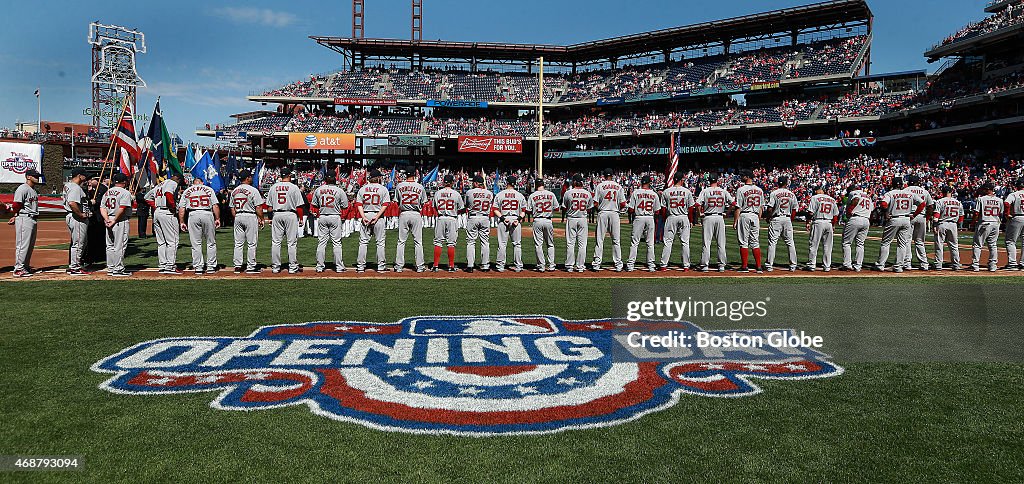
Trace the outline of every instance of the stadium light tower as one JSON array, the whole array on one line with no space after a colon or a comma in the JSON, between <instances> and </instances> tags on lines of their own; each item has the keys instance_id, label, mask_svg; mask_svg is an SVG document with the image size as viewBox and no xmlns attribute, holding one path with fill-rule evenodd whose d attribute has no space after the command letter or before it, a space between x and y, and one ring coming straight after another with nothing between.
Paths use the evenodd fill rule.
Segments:
<instances>
[{"instance_id":1,"label":"stadium light tower","mask_svg":"<svg viewBox=\"0 0 1024 484\"><path fill-rule=\"evenodd\" d=\"M131 96L133 112L137 112L134 105L135 95L138 87L146 87L145 81L139 77L136 67L136 54L146 53L145 35L137 30L94 22L90 24L88 41L92 46L92 110L93 124L101 134L109 134L117 122L115 118L119 115L125 96Z\"/></svg>"},{"instance_id":2,"label":"stadium light tower","mask_svg":"<svg viewBox=\"0 0 1024 484\"><path fill-rule=\"evenodd\" d=\"M415 42L422 41L422 22L423 0L411 0L412 4L412 23L411 40Z\"/></svg>"},{"instance_id":3,"label":"stadium light tower","mask_svg":"<svg viewBox=\"0 0 1024 484\"><path fill-rule=\"evenodd\" d=\"M362 39L364 36L364 0L353 0L353 14L352 18L353 22L352 29L352 39Z\"/></svg>"}]
</instances>

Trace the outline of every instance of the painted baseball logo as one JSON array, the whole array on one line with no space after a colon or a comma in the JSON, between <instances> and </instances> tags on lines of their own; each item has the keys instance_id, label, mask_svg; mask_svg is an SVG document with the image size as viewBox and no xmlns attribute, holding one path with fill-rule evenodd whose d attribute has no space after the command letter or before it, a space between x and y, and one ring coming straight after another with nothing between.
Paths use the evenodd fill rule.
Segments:
<instances>
[{"instance_id":1,"label":"painted baseball logo","mask_svg":"<svg viewBox=\"0 0 1024 484\"><path fill-rule=\"evenodd\" d=\"M206 337L161 339L141 343L96 362L93 371L114 374L99 387L120 394L219 392L210 406L226 410L253 410L305 404L316 414L388 431L479 436L544 433L616 425L673 406L681 396L734 397L753 395L761 391L752 379L811 379L839 375L844 370L822 354L807 348L772 348L756 351L695 349L670 361L612 358L629 331L670 330L684 335L705 332L693 324L658 321L631 322L624 319L565 321L553 316L470 316L466 317L411 317L395 323L318 322L262 327L247 337ZM707 331L711 334L734 335L736 331ZM747 330L743 334L759 334L767 330Z\"/></svg>"}]
</instances>

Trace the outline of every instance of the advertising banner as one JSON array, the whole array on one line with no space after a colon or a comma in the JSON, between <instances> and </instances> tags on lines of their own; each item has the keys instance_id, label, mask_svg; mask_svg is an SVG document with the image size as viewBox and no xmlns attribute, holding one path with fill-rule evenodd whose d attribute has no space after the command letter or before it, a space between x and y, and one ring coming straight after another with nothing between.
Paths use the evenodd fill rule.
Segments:
<instances>
[{"instance_id":1,"label":"advertising banner","mask_svg":"<svg viewBox=\"0 0 1024 484\"><path fill-rule=\"evenodd\" d=\"M346 105L369 106L393 106L397 105L397 100L393 99L365 98L334 98L334 105Z\"/></svg>"},{"instance_id":2,"label":"advertising banner","mask_svg":"<svg viewBox=\"0 0 1024 484\"><path fill-rule=\"evenodd\" d=\"M459 136L458 140L459 144L458 151L464 153L522 153L522 137L512 136Z\"/></svg>"},{"instance_id":3,"label":"advertising banner","mask_svg":"<svg viewBox=\"0 0 1024 484\"><path fill-rule=\"evenodd\" d=\"M624 97L609 97L607 98L600 98L596 100L596 105L601 106L610 105L623 104L625 101Z\"/></svg>"},{"instance_id":4,"label":"advertising banner","mask_svg":"<svg viewBox=\"0 0 1024 484\"><path fill-rule=\"evenodd\" d=\"M488 102L484 101L458 100L428 100L426 104L427 107L456 108L471 108L484 109L488 107Z\"/></svg>"},{"instance_id":5,"label":"advertising banner","mask_svg":"<svg viewBox=\"0 0 1024 484\"><path fill-rule=\"evenodd\" d=\"M0 143L0 183L15 183L20 184L25 182L25 173L30 169L34 169L42 173L43 146L38 144L16 143Z\"/></svg>"},{"instance_id":6,"label":"advertising banner","mask_svg":"<svg viewBox=\"0 0 1024 484\"><path fill-rule=\"evenodd\" d=\"M876 138L871 137L867 138L853 138L830 140L817 140L758 143L737 143L733 141L711 145L697 146L682 146L677 148L678 154L707 153L738 152L785 150L835 148L854 148L875 146L877 142Z\"/></svg>"},{"instance_id":7,"label":"advertising banner","mask_svg":"<svg viewBox=\"0 0 1024 484\"><path fill-rule=\"evenodd\" d=\"M248 140L247 132L228 132L218 131L215 133L217 141L228 142L232 143L243 142L247 142Z\"/></svg>"},{"instance_id":8,"label":"advertising banner","mask_svg":"<svg viewBox=\"0 0 1024 484\"><path fill-rule=\"evenodd\" d=\"M408 147L427 147L431 146L431 138L428 136L402 135L391 135L387 137L389 146Z\"/></svg>"},{"instance_id":9,"label":"advertising banner","mask_svg":"<svg viewBox=\"0 0 1024 484\"><path fill-rule=\"evenodd\" d=\"M355 150L355 134L349 133L289 133L289 141L288 148L294 150Z\"/></svg>"}]
</instances>

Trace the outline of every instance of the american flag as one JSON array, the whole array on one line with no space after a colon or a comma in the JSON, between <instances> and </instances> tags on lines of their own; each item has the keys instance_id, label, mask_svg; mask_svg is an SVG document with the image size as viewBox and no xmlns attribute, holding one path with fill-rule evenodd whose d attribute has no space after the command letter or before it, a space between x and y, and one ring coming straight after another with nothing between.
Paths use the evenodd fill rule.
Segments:
<instances>
[{"instance_id":1,"label":"american flag","mask_svg":"<svg viewBox=\"0 0 1024 484\"><path fill-rule=\"evenodd\" d=\"M666 181L666 186L671 186L673 183L673 178L678 169L679 157L676 148L676 135L671 135L670 140L670 159Z\"/></svg>"}]
</instances>

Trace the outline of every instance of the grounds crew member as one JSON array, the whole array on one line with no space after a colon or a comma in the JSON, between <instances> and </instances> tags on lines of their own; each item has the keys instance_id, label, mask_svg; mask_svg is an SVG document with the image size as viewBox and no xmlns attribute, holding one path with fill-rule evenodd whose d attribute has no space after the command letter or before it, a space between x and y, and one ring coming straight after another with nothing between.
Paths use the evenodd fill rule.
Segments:
<instances>
[{"instance_id":1,"label":"grounds crew member","mask_svg":"<svg viewBox=\"0 0 1024 484\"><path fill-rule=\"evenodd\" d=\"M403 272L405 263L406 242L411 234L414 242L415 272L423 272L425 263L423 251L423 220L422 211L427 200L427 194L422 184L418 183L416 174L410 172L405 181L398 184L395 189L395 196L400 212L398 220L398 240L394 268L395 272Z\"/></svg>"},{"instance_id":2,"label":"grounds crew member","mask_svg":"<svg viewBox=\"0 0 1024 484\"><path fill-rule=\"evenodd\" d=\"M610 234L612 241L612 260L615 270L620 272L623 268L621 253L621 210L627 205L623 187L617 182L612 179L614 172L610 167L604 171L604 180L597 185L594 192L593 199L597 207L597 220L595 249L592 267L594 271L600 271L604 253L604 239L606 234Z\"/></svg>"},{"instance_id":3,"label":"grounds crew member","mask_svg":"<svg viewBox=\"0 0 1024 484\"><path fill-rule=\"evenodd\" d=\"M69 264L65 274L72 276L86 275L87 273L82 270L83 258L87 242L87 234L89 221L92 215L90 211L88 197L82 186L89 178L85 169L79 167L72 170L71 179L64 185L62 197L64 209L68 212L65 219L69 232L70 241L69 252Z\"/></svg>"},{"instance_id":4,"label":"grounds crew member","mask_svg":"<svg viewBox=\"0 0 1024 484\"><path fill-rule=\"evenodd\" d=\"M243 170L238 174L241 182L230 194L231 202L231 209L234 220L233 226L234 244L233 258L234 272L239 274L243 269L250 274L256 274L260 272L257 266L256 255L258 243L258 231L265 226L264 206L266 202L259 190L252 186L252 173L248 170Z\"/></svg>"},{"instance_id":5,"label":"grounds crew member","mask_svg":"<svg viewBox=\"0 0 1024 484\"><path fill-rule=\"evenodd\" d=\"M126 188L128 177L121 173L115 173L112 178L113 186L108 189L104 195L100 207L100 212L106 228L106 254L108 275L115 277L127 277L132 275L125 270L124 260L130 229L130 222L133 202L134 198Z\"/></svg>"},{"instance_id":6,"label":"grounds crew member","mask_svg":"<svg viewBox=\"0 0 1024 484\"><path fill-rule=\"evenodd\" d=\"M476 262L476 243L480 241L480 268L484 271L489 271L490 249L489 245L490 235L490 218L492 211L494 193L484 188L484 178L478 175L472 179L473 187L464 196L464 205L467 212L467 265L466 272L473 272Z\"/></svg>"},{"instance_id":7,"label":"grounds crew member","mask_svg":"<svg viewBox=\"0 0 1024 484\"><path fill-rule=\"evenodd\" d=\"M203 274L205 269L205 274L215 274L218 270L216 235L216 229L221 226L219 205L216 193L211 187L204 185L201 179L195 178L192 185L183 191L181 198L182 202L178 213L182 231L188 231L192 253L193 269L197 275ZM204 240L206 248L206 256L204 264L203 251Z\"/></svg>"},{"instance_id":8,"label":"grounds crew member","mask_svg":"<svg viewBox=\"0 0 1024 484\"><path fill-rule=\"evenodd\" d=\"M346 268L343 259L342 239L343 223L341 215L349 206L349 202L346 192L335 185L336 179L334 172L328 172L325 177L323 185L315 189L311 195L310 210L317 216L316 223L318 242L316 253L316 273L323 273L326 268L326 247L331 241L336 273L345 272Z\"/></svg>"},{"instance_id":9,"label":"grounds crew member","mask_svg":"<svg viewBox=\"0 0 1024 484\"><path fill-rule=\"evenodd\" d=\"M555 271L555 256L554 233L552 218L555 208L558 204L555 194L545 188L543 179L539 178L535 182L536 189L527 199L527 208L533 219L532 227L537 259L536 272Z\"/></svg>"},{"instance_id":10,"label":"grounds crew member","mask_svg":"<svg viewBox=\"0 0 1024 484\"><path fill-rule=\"evenodd\" d=\"M271 265L273 274L280 273L282 269L281 250L281 242L286 242L289 261L288 274L295 274L302 272L297 259L297 245L299 226L299 221L305 200L299 188L291 181L292 175L290 170L286 169L280 173L279 181L270 187L266 197L267 203L273 212L272 227Z\"/></svg>"},{"instance_id":11,"label":"grounds crew member","mask_svg":"<svg viewBox=\"0 0 1024 484\"><path fill-rule=\"evenodd\" d=\"M15 252L14 277L32 277L30 263L37 232L38 204L38 194L34 187L40 183L41 174L34 169L29 169L25 174L26 181L15 190L13 206L14 216L9 219L8 224L15 226Z\"/></svg>"}]
</instances>

